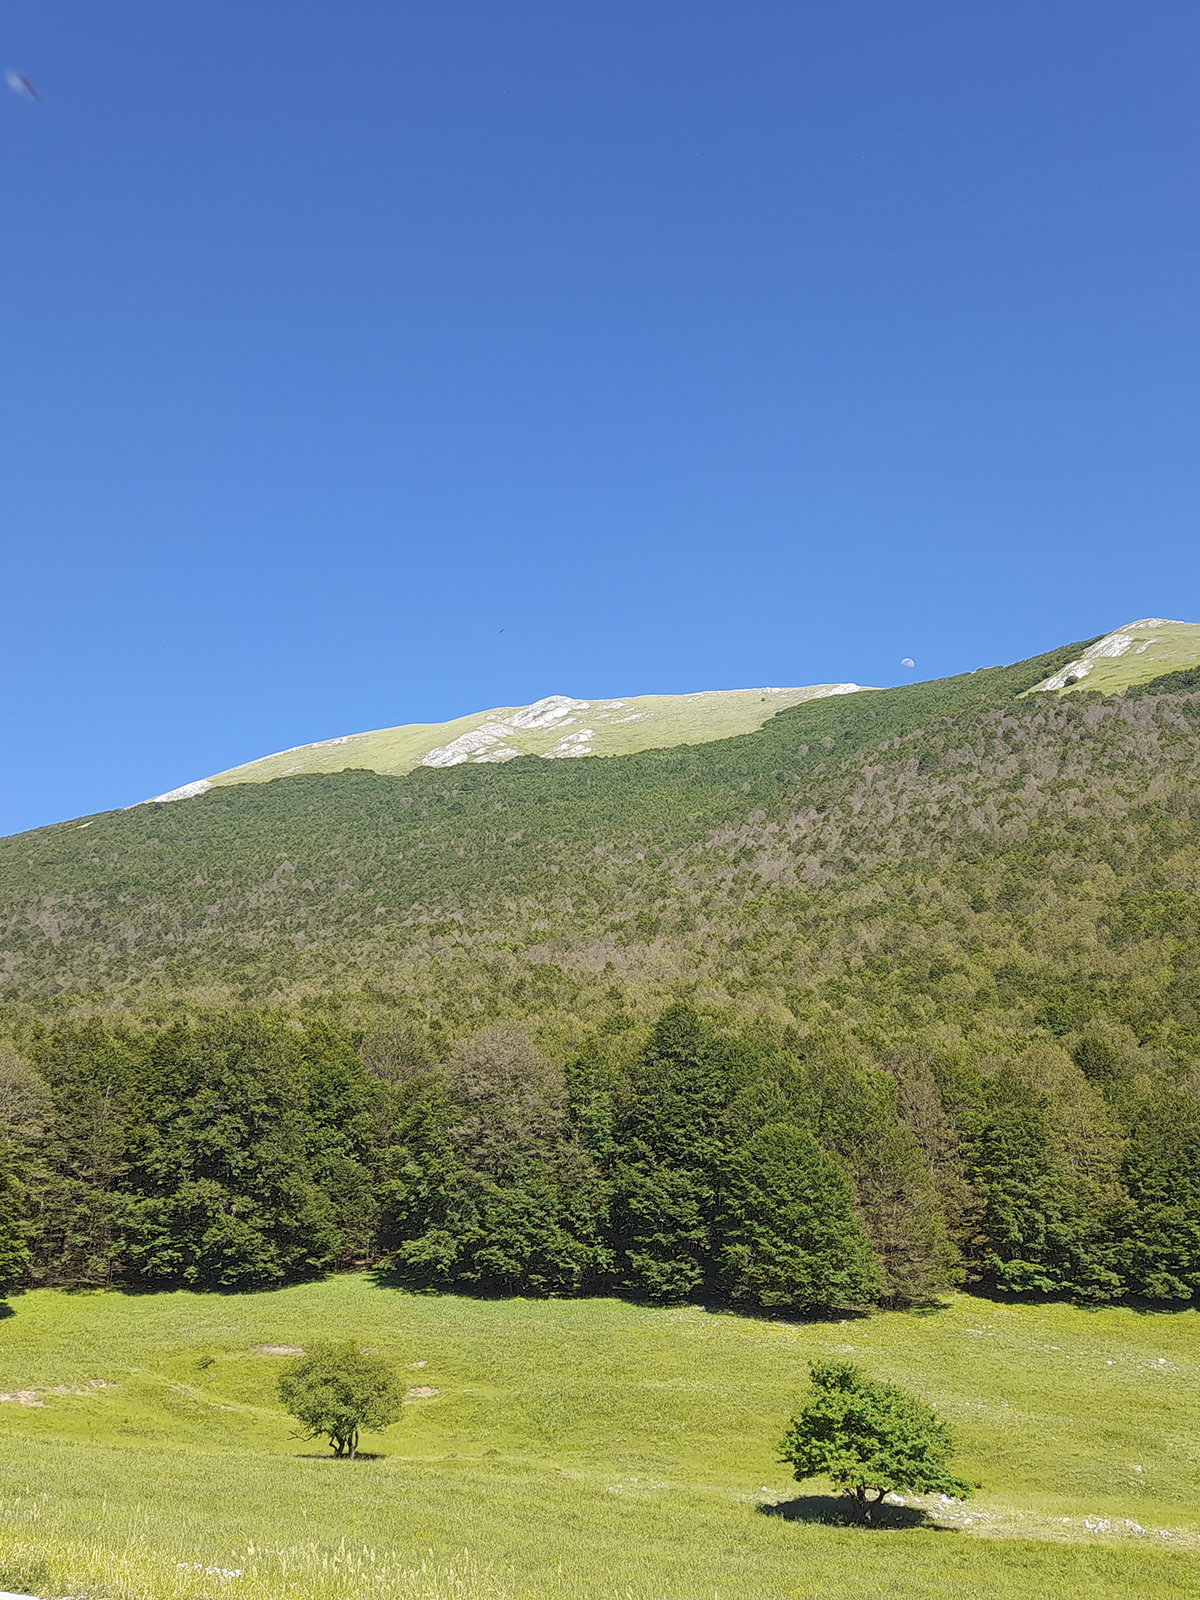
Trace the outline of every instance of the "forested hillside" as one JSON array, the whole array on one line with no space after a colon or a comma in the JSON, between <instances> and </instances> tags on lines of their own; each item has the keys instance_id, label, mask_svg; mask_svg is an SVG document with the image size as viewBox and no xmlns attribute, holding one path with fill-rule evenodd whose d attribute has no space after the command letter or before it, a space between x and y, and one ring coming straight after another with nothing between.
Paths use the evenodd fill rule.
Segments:
<instances>
[{"instance_id":1,"label":"forested hillside","mask_svg":"<svg viewBox=\"0 0 1200 1600\"><path fill-rule=\"evenodd\" d=\"M1190 1301L1200 1287L1200 746L1200 673L1178 673L1119 695L1026 693L1084 647L1077 645L1008 669L798 706L736 740L612 759L291 778L49 828L0 843L10 1197L22 1185L32 1277L43 1282L266 1283L365 1259L426 1282L559 1293L604 1284L663 1299L693 1294L796 1307L913 1299L963 1277L1007 1291Z\"/></svg>"},{"instance_id":2,"label":"forested hillside","mask_svg":"<svg viewBox=\"0 0 1200 1600\"><path fill-rule=\"evenodd\" d=\"M357 1025L396 1015L457 1034L508 1017L577 1042L588 1029L651 1020L672 995L801 1031L832 1025L874 1047L909 1033L980 1037L1039 1028L1058 1036L1102 1012L1182 1059L1200 1051L1195 941L1200 685L1168 679L1122 697L1020 695L1079 645L1027 663L931 684L818 702L781 713L758 733L703 746L559 764L530 760L392 779L360 773L291 778L62 825L0 841L0 938L5 960L4 1001L42 1015L165 1006L181 1000L338 1008Z\"/></svg>"}]
</instances>

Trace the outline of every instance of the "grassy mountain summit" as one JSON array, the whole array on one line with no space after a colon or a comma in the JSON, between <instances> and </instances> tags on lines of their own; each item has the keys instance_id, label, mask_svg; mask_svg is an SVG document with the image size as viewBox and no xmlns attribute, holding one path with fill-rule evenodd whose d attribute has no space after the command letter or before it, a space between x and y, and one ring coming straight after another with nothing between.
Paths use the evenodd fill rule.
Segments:
<instances>
[{"instance_id":1,"label":"grassy mountain summit","mask_svg":"<svg viewBox=\"0 0 1200 1600\"><path fill-rule=\"evenodd\" d=\"M708 742L757 729L779 710L814 699L859 692L860 685L845 683L792 688L769 688L630 697L593 702L556 694L524 707L497 708L439 724L415 724L345 736L290 749L184 785L156 798L162 802L193 798L213 787L265 782L302 773L328 773L360 768L389 776L404 775L419 766L436 768L504 762L526 754L552 759L628 755L642 750Z\"/></svg>"},{"instance_id":2,"label":"grassy mountain summit","mask_svg":"<svg viewBox=\"0 0 1200 1600\"><path fill-rule=\"evenodd\" d=\"M1077 692L1081 690L1115 694L1171 673L1200 666L1200 625L1149 617L1127 624L1091 644L1077 658L1035 687L1033 692Z\"/></svg>"}]
</instances>

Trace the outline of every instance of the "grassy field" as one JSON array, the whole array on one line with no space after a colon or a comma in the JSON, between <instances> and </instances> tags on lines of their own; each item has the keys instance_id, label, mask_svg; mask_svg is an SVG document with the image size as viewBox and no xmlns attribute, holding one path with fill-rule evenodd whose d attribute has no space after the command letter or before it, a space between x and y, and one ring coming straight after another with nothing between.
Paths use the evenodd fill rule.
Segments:
<instances>
[{"instance_id":1,"label":"grassy field","mask_svg":"<svg viewBox=\"0 0 1200 1600\"><path fill-rule=\"evenodd\" d=\"M865 1596L1200 1596L1197 1316L996 1305L962 1296L936 1311L803 1326L686 1309L656 1311L612 1301L484 1301L403 1294L362 1276L246 1296L28 1293L1 1324L0 1588L162 1600L219 1595L252 1600L341 1597L634 1597L645 1600L771 1595L826 1600ZM918 1388L956 1427L964 1472L986 1486L962 1511L895 1509L892 1529L831 1526L821 1484L795 1486L773 1451L813 1357L851 1351L871 1372ZM386 1434L363 1441L372 1458L338 1463L293 1436L274 1394L280 1347L351 1334L410 1369L412 1386L430 1388Z\"/></svg>"}]
</instances>

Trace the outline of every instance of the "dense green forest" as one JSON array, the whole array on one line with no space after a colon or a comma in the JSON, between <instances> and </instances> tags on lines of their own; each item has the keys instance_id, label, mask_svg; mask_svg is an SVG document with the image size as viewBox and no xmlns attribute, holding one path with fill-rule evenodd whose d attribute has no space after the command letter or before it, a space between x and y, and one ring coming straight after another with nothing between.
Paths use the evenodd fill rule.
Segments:
<instances>
[{"instance_id":1,"label":"dense green forest","mask_svg":"<svg viewBox=\"0 0 1200 1600\"><path fill-rule=\"evenodd\" d=\"M416 1281L558 1294L601 1285L652 1297L715 1296L750 1305L798 1307L912 1300L963 1278L1003 1291L1191 1301L1200 1285L1200 682L1185 672L1118 696L1026 694L1081 645L1012 667L797 706L736 740L618 758L291 778L78 821L0 841L6 1163L0 1194L1 1276L13 1281L247 1285L368 1261Z\"/></svg>"},{"instance_id":2,"label":"dense green forest","mask_svg":"<svg viewBox=\"0 0 1200 1600\"><path fill-rule=\"evenodd\" d=\"M1106 1021L1087 1025L1072 1051L1035 1041L1005 1063L969 1061L960 1049L895 1053L874 1065L828 1041L779 1045L751 1032L718 1029L678 1002L638 1042L597 1035L580 1055L559 1064L515 1024L491 1025L445 1050L408 1028L351 1041L323 1019L298 1028L288 1017L242 1011L147 1027L68 1022L32 1030L24 1054L0 1062L5 1160L0 1226L5 1283L245 1288L371 1263L418 1285L559 1294L612 1289L663 1302L693 1298L795 1310L915 1302L964 1277L994 1290L1190 1302L1200 1287L1200 1106L1188 1081L1144 1056L1130 1033Z\"/></svg>"}]
</instances>

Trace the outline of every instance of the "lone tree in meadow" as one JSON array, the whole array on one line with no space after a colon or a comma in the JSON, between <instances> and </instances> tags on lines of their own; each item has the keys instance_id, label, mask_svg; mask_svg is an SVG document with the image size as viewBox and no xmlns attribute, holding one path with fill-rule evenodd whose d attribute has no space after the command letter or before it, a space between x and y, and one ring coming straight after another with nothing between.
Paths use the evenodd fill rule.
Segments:
<instances>
[{"instance_id":1,"label":"lone tree in meadow","mask_svg":"<svg viewBox=\"0 0 1200 1600\"><path fill-rule=\"evenodd\" d=\"M353 1340L342 1344L318 1343L279 1377L279 1393L287 1411L309 1431L300 1436L309 1439L326 1436L337 1457L356 1457L360 1428L381 1430L400 1418L404 1386L390 1364L361 1350Z\"/></svg>"},{"instance_id":2,"label":"lone tree in meadow","mask_svg":"<svg viewBox=\"0 0 1200 1600\"><path fill-rule=\"evenodd\" d=\"M894 1385L867 1377L855 1363L830 1362L811 1365L811 1386L802 1410L792 1419L780 1447L782 1460L794 1466L797 1481L823 1474L855 1499L865 1521L887 1493L897 1490L968 1498L975 1487L951 1475L948 1466L954 1447L949 1428L926 1403Z\"/></svg>"}]
</instances>

